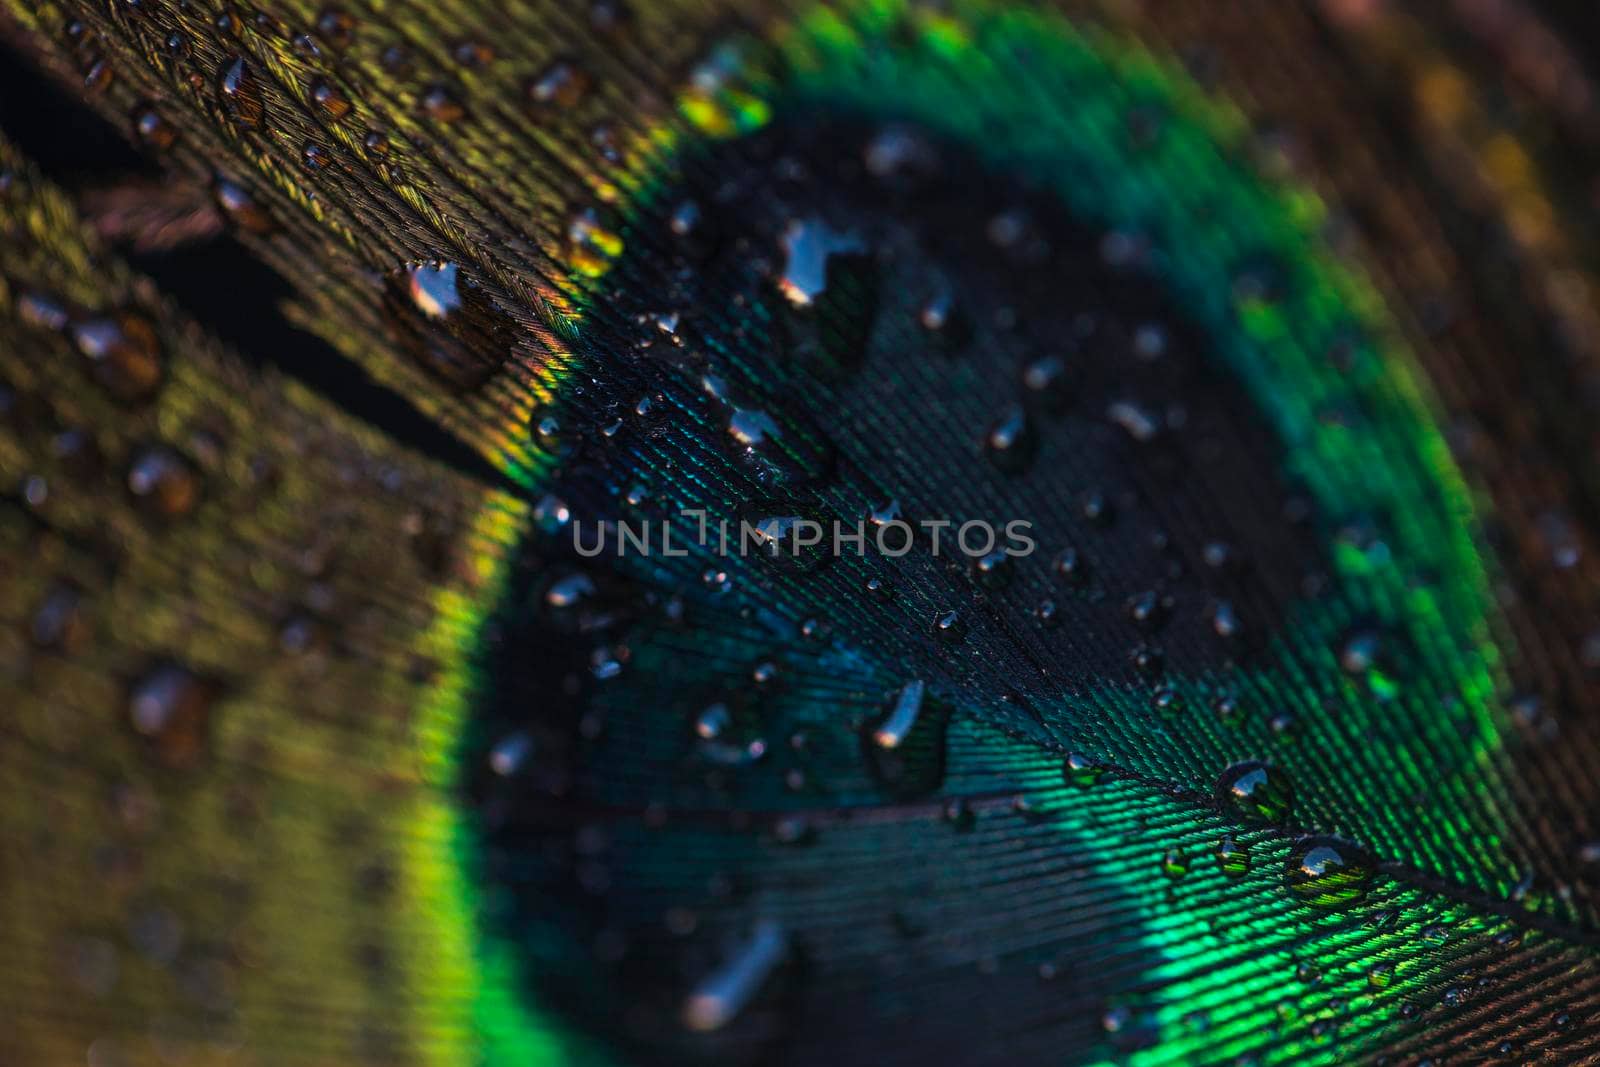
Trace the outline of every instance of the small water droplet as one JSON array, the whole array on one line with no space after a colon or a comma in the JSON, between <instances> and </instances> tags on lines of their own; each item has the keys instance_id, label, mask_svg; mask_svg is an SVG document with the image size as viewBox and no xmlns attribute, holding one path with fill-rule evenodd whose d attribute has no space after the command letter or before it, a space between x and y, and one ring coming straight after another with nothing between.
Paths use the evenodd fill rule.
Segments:
<instances>
[{"instance_id":1,"label":"small water droplet","mask_svg":"<svg viewBox=\"0 0 1600 1067\"><path fill-rule=\"evenodd\" d=\"M989 428L984 437L984 449L990 460L997 468L1007 473L1019 473L1028 467L1037 448L1037 439L1024 409L1019 406L1013 406Z\"/></svg>"},{"instance_id":2,"label":"small water droplet","mask_svg":"<svg viewBox=\"0 0 1600 1067\"><path fill-rule=\"evenodd\" d=\"M224 218L237 229L259 236L266 236L278 232L278 226L267 210L257 202L246 188L219 174L214 179L212 187L213 198Z\"/></svg>"},{"instance_id":3,"label":"small water droplet","mask_svg":"<svg viewBox=\"0 0 1600 1067\"><path fill-rule=\"evenodd\" d=\"M537 109L546 109L556 107L568 109L577 105L589 91L592 82L588 72L573 60L562 58L553 61L525 84L524 91L528 102Z\"/></svg>"},{"instance_id":4,"label":"small water droplet","mask_svg":"<svg viewBox=\"0 0 1600 1067\"><path fill-rule=\"evenodd\" d=\"M71 324L70 333L80 353L89 361L92 375L99 384L120 400L132 402L148 399L158 387L162 376L162 349L153 325L140 314L124 311L109 315L90 318Z\"/></svg>"},{"instance_id":5,"label":"small water droplet","mask_svg":"<svg viewBox=\"0 0 1600 1067\"><path fill-rule=\"evenodd\" d=\"M198 502L200 494L200 477L191 464L174 450L162 445L153 445L143 449L134 456L127 473L127 485L134 498L149 515L165 519L182 517L190 512Z\"/></svg>"},{"instance_id":6,"label":"small water droplet","mask_svg":"<svg viewBox=\"0 0 1600 1067\"><path fill-rule=\"evenodd\" d=\"M1188 855L1178 848L1166 850L1161 860L1161 870L1170 879L1175 881L1182 878L1188 874L1191 868L1192 862Z\"/></svg>"},{"instance_id":7,"label":"small water droplet","mask_svg":"<svg viewBox=\"0 0 1600 1067\"><path fill-rule=\"evenodd\" d=\"M967 630L965 621L958 611L951 610L939 614L935 617L933 628L935 636L946 642L952 643L960 641L965 635Z\"/></svg>"},{"instance_id":8,"label":"small water droplet","mask_svg":"<svg viewBox=\"0 0 1600 1067\"><path fill-rule=\"evenodd\" d=\"M132 117L135 136L146 147L159 151L167 150L177 141L178 131L153 105L147 102L140 105L134 110Z\"/></svg>"},{"instance_id":9,"label":"small water droplet","mask_svg":"<svg viewBox=\"0 0 1600 1067\"><path fill-rule=\"evenodd\" d=\"M309 173L316 174L321 172L332 163L332 156L330 151L319 143L308 141L302 146L302 167Z\"/></svg>"},{"instance_id":10,"label":"small water droplet","mask_svg":"<svg viewBox=\"0 0 1600 1067\"><path fill-rule=\"evenodd\" d=\"M1063 778L1069 784L1081 787L1089 787L1099 781L1105 770L1104 766L1086 754L1071 751L1065 758L1063 764Z\"/></svg>"},{"instance_id":11,"label":"small water droplet","mask_svg":"<svg viewBox=\"0 0 1600 1067\"><path fill-rule=\"evenodd\" d=\"M1230 765L1219 778L1215 790L1218 804L1225 810L1247 821L1280 824L1286 822L1293 808L1294 794L1292 784L1286 775L1276 767L1257 761L1247 761Z\"/></svg>"},{"instance_id":12,"label":"small water droplet","mask_svg":"<svg viewBox=\"0 0 1600 1067\"><path fill-rule=\"evenodd\" d=\"M683 1022L688 1029L698 1032L711 1032L721 1029L736 1018L755 997L789 955L789 939L781 926L773 920L764 919L758 922L750 937L735 949L723 964L699 982L686 1001L683 1011Z\"/></svg>"},{"instance_id":13,"label":"small water droplet","mask_svg":"<svg viewBox=\"0 0 1600 1067\"><path fill-rule=\"evenodd\" d=\"M357 25L356 20L346 12L336 7L326 7L319 13L316 23L316 31L320 38L333 49L342 51L350 47L353 42Z\"/></svg>"},{"instance_id":14,"label":"small water droplet","mask_svg":"<svg viewBox=\"0 0 1600 1067\"><path fill-rule=\"evenodd\" d=\"M179 665L166 664L155 668L134 685L129 695L127 707L128 720L136 732L150 741L152 753L159 762L173 769L194 767L203 754L209 731L211 708L217 693L215 684Z\"/></svg>"},{"instance_id":15,"label":"small water droplet","mask_svg":"<svg viewBox=\"0 0 1600 1067\"><path fill-rule=\"evenodd\" d=\"M84 67L83 82L85 89L92 94L104 93L114 80L115 71L108 60L98 55L93 55L87 61Z\"/></svg>"},{"instance_id":16,"label":"small water droplet","mask_svg":"<svg viewBox=\"0 0 1600 1067\"><path fill-rule=\"evenodd\" d=\"M1251 868L1251 858L1247 846L1239 841L1234 835L1228 834L1217 843L1215 853L1218 863L1224 874L1231 878L1239 878L1248 874Z\"/></svg>"},{"instance_id":17,"label":"small water droplet","mask_svg":"<svg viewBox=\"0 0 1600 1067\"><path fill-rule=\"evenodd\" d=\"M30 623L30 636L36 647L54 649L67 653L75 652L88 636L88 622L84 611L82 590L69 582L57 582L50 589L33 613Z\"/></svg>"},{"instance_id":18,"label":"small water droplet","mask_svg":"<svg viewBox=\"0 0 1600 1067\"><path fill-rule=\"evenodd\" d=\"M436 122L447 125L456 123L466 118L467 112L456 93L448 86L441 83L435 83L426 88L420 98L421 107L425 115Z\"/></svg>"},{"instance_id":19,"label":"small water droplet","mask_svg":"<svg viewBox=\"0 0 1600 1067\"><path fill-rule=\"evenodd\" d=\"M324 78L316 78L311 83L309 93L311 102L333 119L341 119L351 111L352 105L350 100L337 85Z\"/></svg>"}]
</instances>

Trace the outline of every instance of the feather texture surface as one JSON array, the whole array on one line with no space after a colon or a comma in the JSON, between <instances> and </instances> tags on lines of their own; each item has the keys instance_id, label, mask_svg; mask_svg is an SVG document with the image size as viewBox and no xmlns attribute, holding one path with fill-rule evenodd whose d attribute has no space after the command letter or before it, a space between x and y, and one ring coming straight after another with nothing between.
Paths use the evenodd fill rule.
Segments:
<instances>
[{"instance_id":1,"label":"feather texture surface","mask_svg":"<svg viewBox=\"0 0 1600 1067\"><path fill-rule=\"evenodd\" d=\"M76 98L75 123L111 122L143 155L88 179L50 162L75 135L0 118L0 600L5 731L0 1060L22 1064L1099 1063L1587 1062L1600 1046L1596 492L1595 86L1558 5L947 0L362 3L4 0L6 38L37 93Z\"/></svg>"}]
</instances>

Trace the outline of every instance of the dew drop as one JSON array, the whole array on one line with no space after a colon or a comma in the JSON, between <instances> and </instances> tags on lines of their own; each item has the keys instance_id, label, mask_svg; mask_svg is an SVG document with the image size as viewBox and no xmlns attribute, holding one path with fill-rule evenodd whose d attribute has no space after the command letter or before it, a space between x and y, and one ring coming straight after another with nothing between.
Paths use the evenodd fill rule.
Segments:
<instances>
[{"instance_id":1,"label":"dew drop","mask_svg":"<svg viewBox=\"0 0 1600 1067\"><path fill-rule=\"evenodd\" d=\"M1063 778L1069 784L1081 787L1089 787L1098 782L1104 772L1104 767L1092 758L1080 752L1071 752L1065 758L1063 765Z\"/></svg>"},{"instance_id":2,"label":"dew drop","mask_svg":"<svg viewBox=\"0 0 1600 1067\"><path fill-rule=\"evenodd\" d=\"M1323 909L1336 909L1360 900L1365 896L1375 871L1371 858L1359 847L1333 837L1317 836L1300 839L1292 848L1284 869L1284 885L1291 893L1310 906Z\"/></svg>"},{"instance_id":3,"label":"dew drop","mask_svg":"<svg viewBox=\"0 0 1600 1067\"><path fill-rule=\"evenodd\" d=\"M1287 820L1293 808L1294 794L1292 784L1285 773L1273 766L1257 761L1247 761L1234 764L1227 768L1218 779L1215 790L1218 804L1225 810L1247 821L1280 824Z\"/></svg>"},{"instance_id":4,"label":"dew drop","mask_svg":"<svg viewBox=\"0 0 1600 1067\"><path fill-rule=\"evenodd\" d=\"M718 1030L734 1020L755 997L789 955L789 939L781 926L774 920L760 920L748 939L738 946L725 962L696 985L686 1001L682 1015L684 1025L693 1032L710 1032Z\"/></svg>"},{"instance_id":5,"label":"dew drop","mask_svg":"<svg viewBox=\"0 0 1600 1067\"><path fill-rule=\"evenodd\" d=\"M1161 860L1161 871L1170 879L1176 881L1187 875L1191 868L1192 862L1186 853L1179 849L1175 848L1166 851Z\"/></svg>"},{"instance_id":6,"label":"dew drop","mask_svg":"<svg viewBox=\"0 0 1600 1067\"><path fill-rule=\"evenodd\" d=\"M86 90L93 94L101 93L108 89L114 79L115 70L108 60L103 57L97 55L91 57L84 68L83 83Z\"/></svg>"},{"instance_id":7,"label":"dew drop","mask_svg":"<svg viewBox=\"0 0 1600 1067\"><path fill-rule=\"evenodd\" d=\"M984 449L991 462L1003 472L1015 474L1025 470L1030 463L1037 448L1037 440L1023 407L1014 406L989 428L984 437Z\"/></svg>"},{"instance_id":8,"label":"dew drop","mask_svg":"<svg viewBox=\"0 0 1600 1067\"><path fill-rule=\"evenodd\" d=\"M936 637L948 643L957 643L965 636L967 629L965 621L959 612L953 610L940 613L935 618L933 628Z\"/></svg>"},{"instance_id":9,"label":"dew drop","mask_svg":"<svg viewBox=\"0 0 1600 1067\"><path fill-rule=\"evenodd\" d=\"M278 232L278 226L268 211L254 199L246 188L218 174L213 181L212 190L214 201L222 214L232 226L239 230L259 236L266 236Z\"/></svg>"},{"instance_id":10,"label":"dew drop","mask_svg":"<svg viewBox=\"0 0 1600 1067\"><path fill-rule=\"evenodd\" d=\"M35 610L30 621L29 634L36 647L54 649L68 653L76 651L88 636L88 622L84 612L82 591L75 585L65 582L56 582Z\"/></svg>"},{"instance_id":11,"label":"dew drop","mask_svg":"<svg viewBox=\"0 0 1600 1067\"><path fill-rule=\"evenodd\" d=\"M218 98L225 114L238 126L248 129L260 129L264 118L264 106L261 86L245 57L235 55L225 59L220 67L217 82Z\"/></svg>"},{"instance_id":12,"label":"dew drop","mask_svg":"<svg viewBox=\"0 0 1600 1067\"><path fill-rule=\"evenodd\" d=\"M79 351L89 363L92 376L105 389L120 400L132 402L148 399L159 385L162 374L162 350L154 328L148 320L135 313L125 311L106 316L90 318L73 324L70 328L71 336Z\"/></svg>"},{"instance_id":13,"label":"dew drop","mask_svg":"<svg viewBox=\"0 0 1600 1067\"><path fill-rule=\"evenodd\" d=\"M164 519L180 518L193 510L200 497L200 477L191 464L174 450L162 445L153 445L143 449L134 456L127 473L127 484L130 492L146 513Z\"/></svg>"},{"instance_id":14,"label":"dew drop","mask_svg":"<svg viewBox=\"0 0 1600 1067\"><path fill-rule=\"evenodd\" d=\"M565 109L575 107L588 92L591 85L591 79L587 72L574 61L562 58L553 61L525 84L524 93L530 105L541 110L557 107Z\"/></svg>"},{"instance_id":15,"label":"dew drop","mask_svg":"<svg viewBox=\"0 0 1600 1067\"><path fill-rule=\"evenodd\" d=\"M178 131L152 104L144 103L135 109L132 117L135 136L142 145L157 151L163 151L170 148L177 140Z\"/></svg>"},{"instance_id":16,"label":"dew drop","mask_svg":"<svg viewBox=\"0 0 1600 1067\"><path fill-rule=\"evenodd\" d=\"M466 109L457 96L449 87L440 83L436 83L425 88L420 100L421 107L425 115L436 122L447 125L456 123L464 119L467 114Z\"/></svg>"},{"instance_id":17,"label":"dew drop","mask_svg":"<svg viewBox=\"0 0 1600 1067\"><path fill-rule=\"evenodd\" d=\"M165 766L175 769L194 767L203 754L208 733L212 705L217 694L215 685L180 665L166 664L155 668L134 685L128 697L127 710L128 721L136 732L149 740L153 756Z\"/></svg>"},{"instance_id":18,"label":"dew drop","mask_svg":"<svg viewBox=\"0 0 1600 1067\"><path fill-rule=\"evenodd\" d=\"M574 212L569 218L566 232L568 253L574 267L584 274L595 276L601 275L624 250L624 243L620 235L608 227L594 208L584 208Z\"/></svg>"},{"instance_id":19,"label":"dew drop","mask_svg":"<svg viewBox=\"0 0 1600 1067\"><path fill-rule=\"evenodd\" d=\"M317 78L311 82L309 93L311 101L322 111L334 119L339 119L349 114L352 108L351 101L334 83L322 78Z\"/></svg>"},{"instance_id":20,"label":"dew drop","mask_svg":"<svg viewBox=\"0 0 1600 1067\"><path fill-rule=\"evenodd\" d=\"M326 169L332 163L332 155L327 148L315 142L307 141L302 148L302 166L308 173L317 174Z\"/></svg>"},{"instance_id":21,"label":"dew drop","mask_svg":"<svg viewBox=\"0 0 1600 1067\"><path fill-rule=\"evenodd\" d=\"M332 48L342 51L348 48L353 43L357 23L355 19L345 11L335 7L327 7L319 13L316 23L316 29L320 38Z\"/></svg>"},{"instance_id":22,"label":"dew drop","mask_svg":"<svg viewBox=\"0 0 1600 1067\"><path fill-rule=\"evenodd\" d=\"M461 389L477 388L508 360L515 335L512 320L452 262L413 264L389 276L385 288L385 304L396 336L415 361L433 373Z\"/></svg>"},{"instance_id":23,"label":"dew drop","mask_svg":"<svg viewBox=\"0 0 1600 1067\"><path fill-rule=\"evenodd\" d=\"M1248 874L1251 868L1251 858L1247 846L1239 841L1234 835L1228 834L1217 843L1215 853L1219 866L1225 875L1231 878L1240 878Z\"/></svg>"}]
</instances>

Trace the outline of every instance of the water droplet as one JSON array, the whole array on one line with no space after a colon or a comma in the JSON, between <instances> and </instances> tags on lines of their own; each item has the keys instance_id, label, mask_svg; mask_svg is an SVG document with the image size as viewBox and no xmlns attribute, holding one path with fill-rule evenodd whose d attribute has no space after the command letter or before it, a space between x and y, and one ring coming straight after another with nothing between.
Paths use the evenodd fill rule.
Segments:
<instances>
[{"instance_id":1,"label":"water droplet","mask_svg":"<svg viewBox=\"0 0 1600 1067\"><path fill-rule=\"evenodd\" d=\"M1239 841L1233 834L1227 834L1216 844L1215 854L1219 865L1224 874L1231 878L1239 878L1248 874L1251 868L1251 859L1247 846Z\"/></svg>"},{"instance_id":2,"label":"water droplet","mask_svg":"<svg viewBox=\"0 0 1600 1067\"><path fill-rule=\"evenodd\" d=\"M1130 620L1147 630L1156 630L1165 622L1170 610L1170 598L1166 598L1154 591L1145 591L1134 595L1125 602L1125 612Z\"/></svg>"},{"instance_id":3,"label":"water droplet","mask_svg":"<svg viewBox=\"0 0 1600 1067\"><path fill-rule=\"evenodd\" d=\"M332 156L329 150L320 144L308 141L302 146L302 166L309 173L315 174L324 171L332 162Z\"/></svg>"},{"instance_id":4,"label":"water droplet","mask_svg":"<svg viewBox=\"0 0 1600 1067\"><path fill-rule=\"evenodd\" d=\"M453 124L464 119L468 115L465 107L451 88L441 83L435 83L425 89L420 99L420 103L424 114L434 121L443 124Z\"/></svg>"},{"instance_id":5,"label":"water droplet","mask_svg":"<svg viewBox=\"0 0 1600 1067\"><path fill-rule=\"evenodd\" d=\"M1392 664L1391 645L1383 631L1379 627L1363 625L1354 628L1346 634L1338 653L1339 665L1346 674L1358 680L1371 695L1381 701L1393 700L1399 693L1397 674Z\"/></svg>"},{"instance_id":6,"label":"water droplet","mask_svg":"<svg viewBox=\"0 0 1600 1067\"><path fill-rule=\"evenodd\" d=\"M178 665L166 664L157 667L135 684L129 695L127 709L128 720L136 732L150 741L152 753L159 762L174 769L190 768L202 757L207 738L212 705L218 692L215 684Z\"/></svg>"},{"instance_id":7,"label":"water droplet","mask_svg":"<svg viewBox=\"0 0 1600 1067\"><path fill-rule=\"evenodd\" d=\"M391 145L390 139L383 130L370 130L364 135L363 144L368 153L381 159L387 157L390 151Z\"/></svg>"},{"instance_id":8,"label":"water droplet","mask_svg":"<svg viewBox=\"0 0 1600 1067\"><path fill-rule=\"evenodd\" d=\"M323 8L317 17L316 30L320 38L328 45L336 50L345 50L353 43L357 22L351 15L336 7Z\"/></svg>"},{"instance_id":9,"label":"water droplet","mask_svg":"<svg viewBox=\"0 0 1600 1067\"><path fill-rule=\"evenodd\" d=\"M143 449L135 455L128 469L127 482L130 492L148 514L165 519L182 517L190 512L198 502L200 494L200 477L191 464L174 450L162 445L153 445Z\"/></svg>"},{"instance_id":10,"label":"water droplet","mask_svg":"<svg viewBox=\"0 0 1600 1067\"><path fill-rule=\"evenodd\" d=\"M1357 846L1333 837L1317 836L1300 839L1292 848L1284 869L1284 885L1291 893L1307 904L1317 908L1336 909L1362 899L1368 890L1375 870L1371 858Z\"/></svg>"},{"instance_id":11,"label":"water droplet","mask_svg":"<svg viewBox=\"0 0 1600 1067\"><path fill-rule=\"evenodd\" d=\"M919 679L906 684L898 695L893 710L880 726L873 732L872 739L880 748L891 749L898 747L911 732L921 712L925 693L925 683Z\"/></svg>"},{"instance_id":12,"label":"water droplet","mask_svg":"<svg viewBox=\"0 0 1600 1067\"><path fill-rule=\"evenodd\" d=\"M789 938L776 921L764 919L757 923L751 936L738 947L723 964L699 982L686 1001L683 1011L683 1022L688 1029L699 1032L717 1031L730 1023L755 997L789 955Z\"/></svg>"},{"instance_id":13,"label":"water droplet","mask_svg":"<svg viewBox=\"0 0 1600 1067\"><path fill-rule=\"evenodd\" d=\"M1241 631L1242 627L1232 603L1227 600L1217 600L1211 606L1211 620L1212 628L1218 637L1229 639L1237 636Z\"/></svg>"},{"instance_id":14,"label":"water droplet","mask_svg":"<svg viewBox=\"0 0 1600 1067\"><path fill-rule=\"evenodd\" d=\"M482 40L468 38L456 42L451 51L452 58L460 65L469 69L481 69L490 65L497 56L494 48Z\"/></svg>"},{"instance_id":15,"label":"water droplet","mask_svg":"<svg viewBox=\"0 0 1600 1067\"><path fill-rule=\"evenodd\" d=\"M812 307L826 290L833 271L833 260L840 257L860 255L866 249L855 236L834 231L817 218L791 222L782 239L785 256L785 265L778 283L781 292L792 305L798 308Z\"/></svg>"},{"instance_id":16,"label":"water droplet","mask_svg":"<svg viewBox=\"0 0 1600 1067\"><path fill-rule=\"evenodd\" d=\"M538 75L528 80L524 87L526 97L530 104L539 109L557 107L565 109L575 107L588 92L591 85L591 79L587 71L570 59L557 59L544 68Z\"/></svg>"},{"instance_id":17,"label":"water droplet","mask_svg":"<svg viewBox=\"0 0 1600 1067\"><path fill-rule=\"evenodd\" d=\"M1374 963L1367 971L1367 981L1369 986L1374 989L1385 989L1392 983L1396 967L1391 963Z\"/></svg>"},{"instance_id":18,"label":"water droplet","mask_svg":"<svg viewBox=\"0 0 1600 1067\"><path fill-rule=\"evenodd\" d=\"M1067 783L1081 787L1089 787L1099 781L1105 769L1098 761L1083 753L1071 752L1065 758L1063 764L1063 778Z\"/></svg>"},{"instance_id":19,"label":"water droplet","mask_svg":"<svg viewBox=\"0 0 1600 1067\"><path fill-rule=\"evenodd\" d=\"M1294 794L1292 784L1286 775L1276 767L1257 761L1247 761L1231 765L1220 776L1216 785L1216 801L1227 811L1247 821L1281 824L1287 820L1293 808Z\"/></svg>"},{"instance_id":20,"label":"water droplet","mask_svg":"<svg viewBox=\"0 0 1600 1067\"><path fill-rule=\"evenodd\" d=\"M153 325L141 315L125 311L106 316L89 318L73 324L69 331L79 351L89 362L92 375L101 386L120 400L133 402L149 398L159 385L162 373L162 350Z\"/></svg>"},{"instance_id":21,"label":"water droplet","mask_svg":"<svg viewBox=\"0 0 1600 1067\"><path fill-rule=\"evenodd\" d=\"M584 274L595 276L604 273L611 261L622 253L624 246L621 236L603 222L598 211L593 208L583 208L573 213L568 221L567 236L568 253L574 267Z\"/></svg>"},{"instance_id":22,"label":"water droplet","mask_svg":"<svg viewBox=\"0 0 1600 1067\"><path fill-rule=\"evenodd\" d=\"M341 119L351 111L352 105L350 100L339 87L326 79L318 78L312 81L309 92L311 102L333 119Z\"/></svg>"},{"instance_id":23,"label":"water droplet","mask_svg":"<svg viewBox=\"0 0 1600 1067\"><path fill-rule=\"evenodd\" d=\"M510 777L516 774L526 762L533 750L533 743L528 734L519 731L506 736L494 746L489 755L489 765L493 773L501 777Z\"/></svg>"},{"instance_id":24,"label":"water droplet","mask_svg":"<svg viewBox=\"0 0 1600 1067\"><path fill-rule=\"evenodd\" d=\"M108 89L114 79L115 72L110 62L103 57L95 55L89 58L84 68L83 83L86 90L93 94L101 93Z\"/></svg>"},{"instance_id":25,"label":"water droplet","mask_svg":"<svg viewBox=\"0 0 1600 1067\"><path fill-rule=\"evenodd\" d=\"M83 606L83 592L76 586L67 582L57 582L51 588L33 613L30 624L30 636L36 646L70 653L77 650L88 636L88 623Z\"/></svg>"},{"instance_id":26,"label":"water droplet","mask_svg":"<svg viewBox=\"0 0 1600 1067\"><path fill-rule=\"evenodd\" d=\"M1140 404L1125 400L1114 402L1108 406L1106 414L1109 421L1123 429L1131 439L1140 443L1146 443L1154 439L1160 431L1160 424L1156 417Z\"/></svg>"},{"instance_id":27,"label":"water droplet","mask_svg":"<svg viewBox=\"0 0 1600 1067\"><path fill-rule=\"evenodd\" d=\"M1173 716L1181 713L1184 709L1184 702L1180 693L1171 686L1160 686L1152 693L1151 700L1152 709L1164 716Z\"/></svg>"},{"instance_id":28,"label":"water droplet","mask_svg":"<svg viewBox=\"0 0 1600 1067\"><path fill-rule=\"evenodd\" d=\"M224 59L219 71L217 84L218 98L225 114L238 126L248 129L258 129L262 125L265 111L261 86L245 57L235 55Z\"/></svg>"},{"instance_id":29,"label":"water droplet","mask_svg":"<svg viewBox=\"0 0 1600 1067\"><path fill-rule=\"evenodd\" d=\"M218 174L214 179L212 189L213 197L218 208L227 221L237 229L259 236L266 236L278 232L278 226L267 210L242 186Z\"/></svg>"},{"instance_id":30,"label":"water droplet","mask_svg":"<svg viewBox=\"0 0 1600 1067\"><path fill-rule=\"evenodd\" d=\"M711 705L700 712L694 723L695 734L702 740L713 741L718 739L732 726L732 716L727 705L719 702Z\"/></svg>"},{"instance_id":31,"label":"water droplet","mask_svg":"<svg viewBox=\"0 0 1600 1067\"><path fill-rule=\"evenodd\" d=\"M384 291L392 328L413 359L438 376L462 389L476 388L498 370L510 356L515 331L511 319L453 263L438 262L412 265L390 276Z\"/></svg>"},{"instance_id":32,"label":"water droplet","mask_svg":"<svg viewBox=\"0 0 1600 1067\"><path fill-rule=\"evenodd\" d=\"M940 613L935 618L933 628L935 636L946 642L952 643L960 641L965 635L967 630L965 621L959 612L953 610Z\"/></svg>"},{"instance_id":33,"label":"water droplet","mask_svg":"<svg viewBox=\"0 0 1600 1067\"><path fill-rule=\"evenodd\" d=\"M1022 371L1022 383L1029 399L1043 410L1059 413L1068 406L1069 396L1067 365L1061 357L1052 355L1037 359L1027 364Z\"/></svg>"},{"instance_id":34,"label":"water droplet","mask_svg":"<svg viewBox=\"0 0 1600 1067\"><path fill-rule=\"evenodd\" d=\"M1056 576L1069 584L1076 585L1080 584L1086 579L1088 570L1087 565L1082 556L1076 548L1068 547L1059 552L1052 563L1052 569Z\"/></svg>"},{"instance_id":35,"label":"water droplet","mask_svg":"<svg viewBox=\"0 0 1600 1067\"><path fill-rule=\"evenodd\" d=\"M1024 409L1019 406L1013 406L989 428L984 437L984 448L991 462L999 469L1007 473L1020 473L1028 466L1037 447L1037 440Z\"/></svg>"},{"instance_id":36,"label":"water droplet","mask_svg":"<svg viewBox=\"0 0 1600 1067\"><path fill-rule=\"evenodd\" d=\"M1161 862L1161 870L1169 879L1176 880L1181 879L1189 873L1192 862L1186 853L1174 847L1164 853Z\"/></svg>"},{"instance_id":37,"label":"water droplet","mask_svg":"<svg viewBox=\"0 0 1600 1067\"><path fill-rule=\"evenodd\" d=\"M991 552L973 559L972 564L973 575L978 584L985 588L994 589L1001 588L1008 584L1012 576L1011 558L1004 549L997 548Z\"/></svg>"},{"instance_id":38,"label":"water droplet","mask_svg":"<svg viewBox=\"0 0 1600 1067\"><path fill-rule=\"evenodd\" d=\"M136 108L132 115L135 137L146 147L159 151L163 151L169 148L176 142L178 131L151 103L144 103Z\"/></svg>"}]
</instances>

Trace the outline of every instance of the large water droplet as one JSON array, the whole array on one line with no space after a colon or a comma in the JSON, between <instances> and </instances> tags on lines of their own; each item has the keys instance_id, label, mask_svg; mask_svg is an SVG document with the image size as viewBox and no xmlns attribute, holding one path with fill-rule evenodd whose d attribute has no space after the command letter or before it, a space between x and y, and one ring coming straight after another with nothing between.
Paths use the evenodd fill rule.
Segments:
<instances>
[{"instance_id":1,"label":"large water droplet","mask_svg":"<svg viewBox=\"0 0 1600 1067\"><path fill-rule=\"evenodd\" d=\"M1284 869L1284 885L1291 893L1313 907L1331 909L1342 907L1364 898L1374 874L1374 865L1370 856L1358 846L1332 837L1318 836L1300 839L1292 848Z\"/></svg>"},{"instance_id":2,"label":"large water droplet","mask_svg":"<svg viewBox=\"0 0 1600 1067\"><path fill-rule=\"evenodd\" d=\"M217 85L219 101L225 114L238 126L249 129L257 129L262 125L265 112L261 84L246 59L241 56L232 56L225 59L219 69Z\"/></svg>"},{"instance_id":3,"label":"large water droplet","mask_svg":"<svg viewBox=\"0 0 1600 1067\"><path fill-rule=\"evenodd\" d=\"M515 335L512 320L480 289L463 276L455 263L414 264L390 276L385 289L392 328L410 355L422 366L461 389L469 389L480 385L508 360Z\"/></svg>"}]
</instances>

